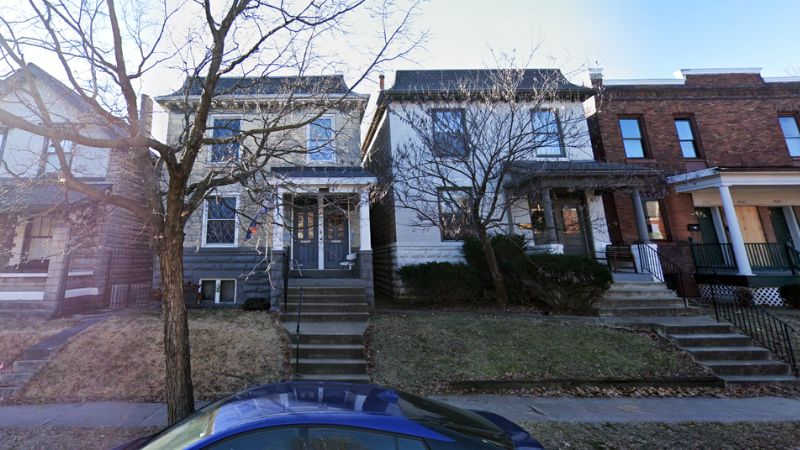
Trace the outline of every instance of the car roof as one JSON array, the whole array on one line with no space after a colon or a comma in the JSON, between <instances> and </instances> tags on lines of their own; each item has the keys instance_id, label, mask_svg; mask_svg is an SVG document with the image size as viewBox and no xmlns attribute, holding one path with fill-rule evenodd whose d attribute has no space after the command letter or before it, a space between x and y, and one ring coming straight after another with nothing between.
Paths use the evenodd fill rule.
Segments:
<instances>
[{"instance_id":1,"label":"car roof","mask_svg":"<svg viewBox=\"0 0 800 450\"><path fill-rule=\"evenodd\" d=\"M407 417L398 405L399 396L396 391L369 384L359 384L335 382L286 382L254 387L233 395L217 403L212 434L217 436L268 426L310 424L340 426L349 426L408 435L424 438L451 441L453 440Z\"/></svg>"}]
</instances>

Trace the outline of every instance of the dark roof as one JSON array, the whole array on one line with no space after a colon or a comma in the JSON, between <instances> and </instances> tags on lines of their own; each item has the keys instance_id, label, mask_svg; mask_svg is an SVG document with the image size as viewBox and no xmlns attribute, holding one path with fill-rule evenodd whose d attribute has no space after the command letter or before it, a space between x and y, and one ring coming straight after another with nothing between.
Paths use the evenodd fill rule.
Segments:
<instances>
[{"instance_id":1,"label":"dark roof","mask_svg":"<svg viewBox=\"0 0 800 450\"><path fill-rule=\"evenodd\" d=\"M287 167L273 167L272 171L287 177L303 177L307 178L314 177L335 177L348 178L371 177L376 177L372 173L358 166L343 166L339 167L331 166L307 166L303 167L297 166L289 166Z\"/></svg>"},{"instance_id":2,"label":"dark roof","mask_svg":"<svg viewBox=\"0 0 800 450\"><path fill-rule=\"evenodd\" d=\"M608 188L628 188L633 187L642 188L646 187L655 188L660 188L666 175L664 171L651 165L618 163L597 161L520 161L513 163L511 171L511 180L506 184L510 187L517 187L527 184L536 185L544 187L566 187L603 189Z\"/></svg>"},{"instance_id":3,"label":"dark roof","mask_svg":"<svg viewBox=\"0 0 800 450\"><path fill-rule=\"evenodd\" d=\"M323 76L307 76L267 77L221 77L217 84L214 95L238 96L275 95L291 93L295 95L300 94L345 94L350 91L342 75L327 75ZM163 97L157 97L157 100L170 97L197 96L202 94L205 84L205 77L192 77L186 79L181 87L175 92Z\"/></svg>"},{"instance_id":4,"label":"dark roof","mask_svg":"<svg viewBox=\"0 0 800 450\"><path fill-rule=\"evenodd\" d=\"M38 210L67 205L74 205L91 200L85 194L74 191L67 191L62 185L54 184L43 184L31 186L22 184L11 185L8 184L4 185L0 185L0 209L9 209L13 207L24 207L31 210ZM92 184L92 187L102 190L108 190L112 189L112 184L103 183L101 184Z\"/></svg>"},{"instance_id":5,"label":"dark roof","mask_svg":"<svg viewBox=\"0 0 800 450\"><path fill-rule=\"evenodd\" d=\"M415 94L441 94L462 92L466 88L474 92L489 89L499 77L504 77L507 71L498 69L485 69L481 70L397 70L394 85L385 92L390 95ZM519 81L518 89L519 93L530 92L544 88L555 88L558 92L591 95L592 89L570 83L559 69L546 69L525 69Z\"/></svg>"}]
</instances>

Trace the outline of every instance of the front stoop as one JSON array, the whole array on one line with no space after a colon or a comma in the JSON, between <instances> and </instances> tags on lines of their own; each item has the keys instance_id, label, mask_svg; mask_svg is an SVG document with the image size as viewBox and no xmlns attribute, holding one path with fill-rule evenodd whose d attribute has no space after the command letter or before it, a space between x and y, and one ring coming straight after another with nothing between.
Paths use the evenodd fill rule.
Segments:
<instances>
[{"instance_id":1,"label":"front stoop","mask_svg":"<svg viewBox=\"0 0 800 450\"><path fill-rule=\"evenodd\" d=\"M699 325L688 324L684 325L677 324L665 326L665 331L668 337L697 361L710 369L714 375L720 378L728 385L792 382L799 381L791 373L791 367L779 359L766 349L755 345L751 337L738 333L731 325L714 323Z\"/></svg>"},{"instance_id":2,"label":"front stoop","mask_svg":"<svg viewBox=\"0 0 800 450\"><path fill-rule=\"evenodd\" d=\"M295 380L313 380L369 383L364 336L369 318L369 306L364 286L354 280L349 282L332 279L323 279L309 280L296 281L289 289L286 312L281 313L281 319L288 332L292 346L291 361ZM303 302L300 306L300 285L303 285ZM300 326L299 339L297 332L298 309Z\"/></svg>"},{"instance_id":3,"label":"front stoop","mask_svg":"<svg viewBox=\"0 0 800 450\"><path fill-rule=\"evenodd\" d=\"M598 310L598 315L605 317L635 317L658 316L694 316L700 313L699 308L685 306L684 301L662 283L653 281L642 281L636 282L628 281L613 283L602 299L595 305Z\"/></svg>"}]
</instances>

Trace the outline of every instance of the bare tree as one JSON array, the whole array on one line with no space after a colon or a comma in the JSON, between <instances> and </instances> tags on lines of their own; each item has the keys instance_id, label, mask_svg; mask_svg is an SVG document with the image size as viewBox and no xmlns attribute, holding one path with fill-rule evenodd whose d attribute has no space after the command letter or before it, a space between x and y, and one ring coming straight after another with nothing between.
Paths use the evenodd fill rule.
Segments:
<instances>
[{"instance_id":1,"label":"bare tree","mask_svg":"<svg viewBox=\"0 0 800 450\"><path fill-rule=\"evenodd\" d=\"M404 102L392 112L412 130L409 138L398 146L393 155L393 187L396 203L414 212L414 225L421 227L439 227L445 237L476 236L481 244L495 288L497 300L504 306L508 301L508 292L490 240L491 235L508 231L510 205L514 202L513 194L505 188L517 164L524 161L562 161L572 152L585 150L588 141L582 109L566 102L570 85L558 69L527 70L510 67L506 68L461 72L457 80L445 80L449 84L430 91L421 86L418 91L422 98L417 102Z\"/></svg>"},{"instance_id":2,"label":"bare tree","mask_svg":"<svg viewBox=\"0 0 800 450\"><path fill-rule=\"evenodd\" d=\"M423 36L412 36L408 30L417 4L400 10L390 1L370 3L366 0L306 0L273 2L264 0L195 1L29 0L0 19L0 58L6 69L21 74L17 88L31 115L0 109L0 123L52 140L59 167L59 183L68 190L78 192L95 201L132 212L142 220L160 262L166 361L166 397L170 424L194 411L183 275L184 228L189 217L216 188L236 184L255 186L264 180L271 160L287 157L282 145L290 134L348 101L348 94L328 96L325 89L312 89L297 82L285 82L272 105L261 113L262 121L236 133L213 133L208 124L209 114L225 97L226 89L219 83L226 78L239 77L244 80L279 74L293 75L297 81L304 75L340 70L344 53L369 55L361 68L351 75L350 90L359 86L375 66L406 55ZM141 177L144 199L138 202L117 193L103 191L87 183L71 169L65 147L75 144L87 148L125 148L128 162ZM160 76L178 73L190 80L182 88L184 118L179 138L165 143L149 134L139 95L143 79L156 69ZM33 59L53 62L68 85L91 109L82 123L64 123L37 84L28 63ZM200 156L205 148L238 144L240 155L197 175ZM357 34L349 20L359 14L376 29ZM98 126L116 129L118 138L101 137L90 131ZM327 40L341 43L332 50L320 45ZM300 102L311 113L298 114Z\"/></svg>"}]
</instances>

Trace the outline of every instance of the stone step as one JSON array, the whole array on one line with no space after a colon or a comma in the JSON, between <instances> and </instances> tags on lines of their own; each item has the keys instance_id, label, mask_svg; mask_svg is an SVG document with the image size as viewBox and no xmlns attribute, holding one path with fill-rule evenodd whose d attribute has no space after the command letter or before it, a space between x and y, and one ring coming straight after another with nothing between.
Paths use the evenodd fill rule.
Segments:
<instances>
[{"instance_id":1,"label":"stone step","mask_svg":"<svg viewBox=\"0 0 800 450\"><path fill-rule=\"evenodd\" d=\"M357 321L367 321L369 318L369 313L355 312L310 312L302 311L300 314L300 322L315 322L346 321L350 322ZM281 317L286 319L293 320L297 320L297 314L287 313L282 313Z\"/></svg>"},{"instance_id":2,"label":"stone step","mask_svg":"<svg viewBox=\"0 0 800 450\"><path fill-rule=\"evenodd\" d=\"M17 387L22 386L30 380L34 375L34 373L26 373L11 372L0 375L0 387Z\"/></svg>"},{"instance_id":3,"label":"stone step","mask_svg":"<svg viewBox=\"0 0 800 450\"><path fill-rule=\"evenodd\" d=\"M363 359L365 356L365 349L363 345L355 344L300 344L299 350L297 346L293 344L291 354L294 359L299 352L300 358L324 358Z\"/></svg>"},{"instance_id":4,"label":"stone step","mask_svg":"<svg viewBox=\"0 0 800 450\"><path fill-rule=\"evenodd\" d=\"M315 269L310 269L302 270L292 269L290 272L290 277L295 278L318 279L341 278L349 278L351 277L355 278L355 275L353 271L348 269L327 269L323 270Z\"/></svg>"},{"instance_id":5,"label":"stone step","mask_svg":"<svg viewBox=\"0 0 800 450\"><path fill-rule=\"evenodd\" d=\"M607 296L612 295L616 296L631 297L643 296L664 295L675 297L678 295L673 291L663 286L659 288L646 289L640 288L613 288L613 286L607 290L605 294Z\"/></svg>"},{"instance_id":6,"label":"stone step","mask_svg":"<svg viewBox=\"0 0 800 450\"><path fill-rule=\"evenodd\" d=\"M10 318L14 319L23 318L40 318L45 319L49 318L53 316L54 310L50 309L5 309L0 312L0 318Z\"/></svg>"},{"instance_id":7,"label":"stone step","mask_svg":"<svg viewBox=\"0 0 800 450\"><path fill-rule=\"evenodd\" d=\"M293 378L300 381L329 381L351 383L360 383L367 384L371 382L369 376L365 374L320 374L308 375L298 374Z\"/></svg>"},{"instance_id":8,"label":"stone step","mask_svg":"<svg viewBox=\"0 0 800 450\"><path fill-rule=\"evenodd\" d=\"M720 375L720 378L724 381L726 385L744 386L765 384L790 383L795 384L800 383L799 379L791 375Z\"/></svg>"},{"instance_id":9,"label":"stone step","mask_svg":"<svg viewBox=\"0 0 800 450\"><path fill-rule=\"evenodd\" d=\"M355 303L367 305L368 303L365 296L341 295L332 295L328 296L303 296L303 304L310 303ZM300 303L300 296L289 296L287 299L287 303Z\"/></svg>"},{"instance_id":10,"label":"stone step","mask_svg":"<svg viewBox=\"0 0 800 450\"><path fill-rule=\"evenodd\" d=\"M298 373L304 375L333 374L366 374L367 367L367 363L365 359L347 359L325 358L299 358L299 368Z\"/></svg>"},{"instance_id":11,"label":"stone step","mask_svg":"<svg viewBox=\"0 0 800 450\"><path fill-rule=\"evenodd\" d=\"M4 314L8 310L46 310L50 312L54 311L56 306L56 302L42 301L24 301L4 300L0 302L0 314Z\"/></svg>"},{"instance_id":12,"label":"stone step","mask_svg":"<svg viewBox=\"0 0 800 450\"><path fill-rule=\"evenodd\" d=\"M683 349L688 352L699 361L714 361L725 360L736 361L759 360L771 360L772 356L770 352L764 348L753 346L730 346L726 347L684 347Z\"/></svg>"},{"instance_id":13,"label":"stone step","mask_svg":"<svg viewBox=\"0 0 800 450\"><path fill-rule=\"evenodd\" d=\"M652 281L644 281L642 282L615 282L610 285L609 290L669 290L663 283Z\"/></svg>"},{"instance_id":14,"label":"stone step","mask_svg":"<svg viewBox=\"0 0 800 450\"><path fill-rule=\"evenodd\" d=\"M746 361L712 360L707 360L702 363L709 367L715 375L788 375L790 372L790 367L782 361L770 360Z\"/></svg>"},{"instance_id":15,"label":"stone step","mask_svg":"<svg viewBox=\"0 0 800 450\"><path fill-rule=\"evenodd\" d=\"M666 326L665 331L670 335L701 334L712 334L716 333L721 334L730 334L735 332L732 326L718 323L713 324L695 325L682 325Z\"/></svg>"},{"instance_id":16,"label":"stone step","mask_svg":"<svg viewBox=\"0 0 800 450\"><path fill-rule=\"evenodd\" d=\"M691 334L669 335L676 343L682 347L707 347L740 346L752 346L752 340L750 337L736 333L700 333L696 334Z\"/></svg>"},{"instance_id":17,"label":"stone step","mask_svg":"<svg viewBox=\"0 0 800 450\"><path fill-rule=\"evenodd\" d=\"M357 287L317 286L311 287L302 287L304 296L313 295L329 296L330 295L351 295L362 296L365 292L363 287ZM299 296L301 287L289 287L287 292L289 296Z\"/></svg>"},{"instance_id":18,"label":"stone step","mask_svg":"<svg viewBox=\"0 0 800 450\"><path fill-rule=\"evenodd\" d=\"M37 371L47 363L47 360L18 360L14 362L13 367L14 372L27 373L34 373Z\"/></svg>"},{"instance_id":19,"label":"stone step","mask_svg":"<svg viewBox=\"0 0 800 450\"><path fill-rule=\"evenodd\" d=\"M688 308L682 306L680 307L666 307L662 308L640 307L599 308L599 316L626 317L636 316L640 317L645 316L672 316L695 315L699 314L699 309L690 307Z\"/></svg>"},{"instance_id":20,"label":"stone step","mask_svg":"<svg viewBox=\"0 0 800 450\"><path fill-rule=\"evenodd\" d=\"M610 298L607 297L595 303L595 307L604 308L635 307L656 307L681 308L685 305L682 300L673 299L646 299L632 298L628 299Z\"/></svg>"},{"instance_id":21,"label":"stone step","mask_svg":"<svg viewBox=\"0 0 800 450\"><path fill-rule=\"evenodd\" d=\"M363 345L364 343L364 336L360 334L308 334L304 334L301 327L300 342L301 346L304 345ZM292 344L296 343L296 336L291 333L289 337Z\"/></svg>"},{"instance_id":22,"label":"stone step","mask_svg":"<svg viewBox=\"0 0 800 450\"><path fill-rule=\"evenodd\" d=\"M301 311L304 312L368 312L368 307L367 303L310 303L303 302ZM286 306L287 312L292 313L296 313L300 307L300 303L288 303Z\"/></svg>"},{"instance_id":23,"label":"stone step","mask_svg":"<svg viewBox=\"0 0 800 450\"><path fill-rule=\"evenodd\" d=\"M20 389L17 387L0 387L0 399L10 398L14 396L17 392Z\"/></svg>"}]
</instances>

